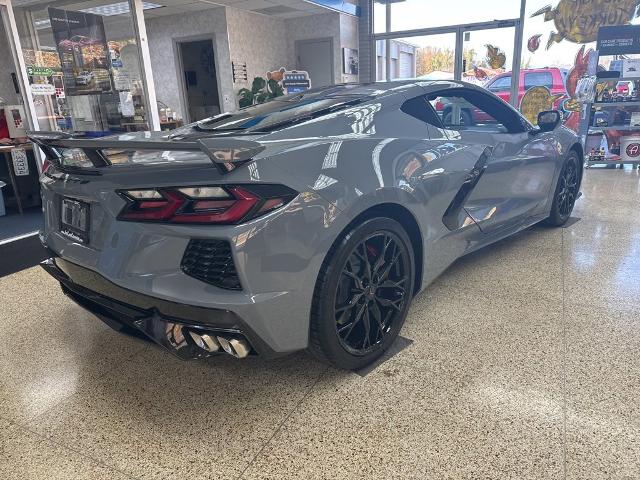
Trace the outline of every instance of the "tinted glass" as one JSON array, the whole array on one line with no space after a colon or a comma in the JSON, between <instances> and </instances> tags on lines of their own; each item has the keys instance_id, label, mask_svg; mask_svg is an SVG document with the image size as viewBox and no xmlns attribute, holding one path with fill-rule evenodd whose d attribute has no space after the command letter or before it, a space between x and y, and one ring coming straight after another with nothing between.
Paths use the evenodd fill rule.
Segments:
<instances>
[{"instance_id":1,"label":"tinted glass","mask_svg":"<svg viewBox=\"0 0 640 480\"><path fill-rule=\"evenodd\" d=\"M535 86L542 86L546 87L550 89L553 87L553 75L549 72L534 72L530 73L524 73L524 81L525 91Z\"/></svg>"}]
</instances>

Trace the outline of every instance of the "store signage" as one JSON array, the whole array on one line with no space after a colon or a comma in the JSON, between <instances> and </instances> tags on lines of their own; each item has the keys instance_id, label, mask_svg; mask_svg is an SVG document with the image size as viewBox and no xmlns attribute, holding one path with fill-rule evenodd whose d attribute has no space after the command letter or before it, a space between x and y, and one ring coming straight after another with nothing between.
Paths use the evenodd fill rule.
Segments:
<instances>
[{"instance_id":1,"label":"store signage","mask_svg":"<svg viewBox=\"0 0 640 480\"><path fill-rule=\"evenodd\" d=\"M636 25L619 25L617 26L610 26L602 27L598 30L597 47L600 56L612 55L635 54L640 53L640 26Z\"/></svg>"},{"instance_id":2,"label":"store signage","mask_svg":"<svg viewBox=\"0 0 640 480\"><path fill-rule=\"evenodd\" d=\"M53 74L53 70L51 68L47 67L34 66L31 66L27 67L27 74L30 76L43 76L47 77L52 75Z\"/></svg>"},{"instance_id":3,"label":"store signage","mask_svg":"<svg viewBox=\"0 0 640 480\"><path fill-rule=\"evenodd\" d=\"M14 148L11 152L13 163L14 171L16 176L29 176L29 169L27 155L25 150L20 148Z\"/></svg>"},{"instance_id":4,"label":"store signage","mask_svg":"<svg viewBox=\"0 0 640 480\"><path fill-rule=\"evenodd\" d=\"M636 143L630 143L625 149L627 156L634 158L640 156L640 144Z\"/></svg>"},{"instance_id":5,"label":"store signage","mask_svg":"<svg viewBox=\"0 0 640 480\"><path fill-rule=\"evenodd\" d=\"M311 84L308 72L304 71L297 71L284 71L283 74L282 85L288 95L289 94L303 92L310 88Z\"/></svg>"},{"instance_id":6,"label":"store signage","mask_svg":"<svg viewBox=\"0 0 640 480\"><path fill-rule=\"evenodd\" d=\"M49 7L48 12L53 36L60 61L66 96L89 95L112 92L109 50L102 16L84 12L63 10Z\"/></svg>"},{"instance_id":7,"label":"store signage","mask_svg":"<svg viewBox=\"0 0 640 480\"><path fill-rule=\"evenodd\" d=\"M31 83L30 88L33 95L56 95L56 89L53 84L43 83L37 83L32 85Z\"/></svg>"}]
</instances>

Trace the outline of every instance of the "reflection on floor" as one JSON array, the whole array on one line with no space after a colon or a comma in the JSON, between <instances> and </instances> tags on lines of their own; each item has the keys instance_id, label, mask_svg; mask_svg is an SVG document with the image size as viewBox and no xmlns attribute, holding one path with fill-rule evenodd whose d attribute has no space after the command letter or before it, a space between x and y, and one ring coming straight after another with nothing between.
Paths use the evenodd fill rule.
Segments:
<instances>
[{"instance_id":1,"label":"reflection on floor","mask_svg":"<svg viewBox=\"0 0 640 480\"><path fill-rule=\"evenodd\" d=\"M25 210L24 214L19 214L16 210L15 214L13 211L9 212L4 216L0 216L0 241L37 231L41 228L43 222L42 207L36 207Z\"/></svg>"},{"instance_id":2,"label":"reflection on floor","mask_svg":"<svg viewBox=\"0 0 640 480\"><path fill-rule=\"evenodd\" d=\"M254 359L239 361L222 357L199 363L185 363L136 340L117 335L64 297L55 282L36 267L0 279L1 304L0 317L4 348L0 348L0 478L23 479L48 478L98 479L157 478L222 479L414 478L419 479L607 479L640 478L640 258L640 192L638 171L590 170L574 216L582 219L565 229L536 228L460 261L417 298L401 335L414 341L366 376L332 370L302 354L267 363Z\"/></svg>"}]
</instances>

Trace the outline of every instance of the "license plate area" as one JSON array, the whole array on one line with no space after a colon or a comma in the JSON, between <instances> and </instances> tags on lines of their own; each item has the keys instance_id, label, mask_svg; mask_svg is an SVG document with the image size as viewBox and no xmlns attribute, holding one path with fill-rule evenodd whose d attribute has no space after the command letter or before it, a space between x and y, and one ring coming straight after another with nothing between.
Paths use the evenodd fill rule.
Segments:
<instances>
[{"instance_id":1,"label":"license plate area","mask_svg":"<svg viewBox=\"0 0 640 480\"><path fill-rule=\"evenodd\" d=\"M60 232L64 235L83 244L89 243L89 217L90 207L89 203L66 197L62 199L60 223Z\"/></svg>"}]
</instances>

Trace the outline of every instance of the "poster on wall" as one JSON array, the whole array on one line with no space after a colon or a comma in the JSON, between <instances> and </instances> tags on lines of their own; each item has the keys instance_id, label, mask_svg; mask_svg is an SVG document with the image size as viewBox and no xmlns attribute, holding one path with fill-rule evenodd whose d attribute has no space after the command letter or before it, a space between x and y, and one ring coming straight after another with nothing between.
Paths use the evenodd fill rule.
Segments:
<instances>
[{"instance_id":1,"label":"poster on wall","mask_svg":"<svg viewBox=\"0 0 640 480\"><path fill-rule=\"evenodd\" d=\"M112 92L112 86L109 68L109 51L102 16L89 13L69 11L53 8L48 9L52 31L60 61L67 96L87 95Z\"/></svg>"},{"instance_id":2,"label":"poster on wall","mask_svg":"<svg viewBox=\"0 0 640 480\"><path fill-rule=\"evenodd\" d=\"M343 73L350 75L358 75L359 71L359 61L358 50L344 47L343 50Z\"/></svg>"}]
</instances>

